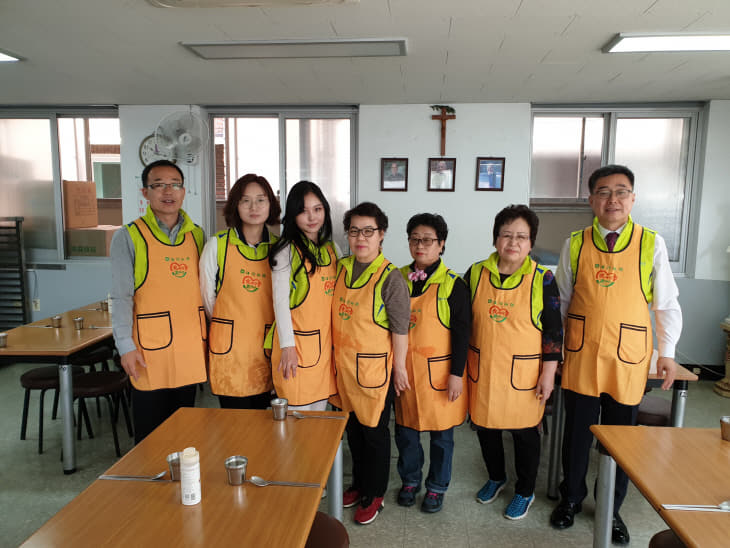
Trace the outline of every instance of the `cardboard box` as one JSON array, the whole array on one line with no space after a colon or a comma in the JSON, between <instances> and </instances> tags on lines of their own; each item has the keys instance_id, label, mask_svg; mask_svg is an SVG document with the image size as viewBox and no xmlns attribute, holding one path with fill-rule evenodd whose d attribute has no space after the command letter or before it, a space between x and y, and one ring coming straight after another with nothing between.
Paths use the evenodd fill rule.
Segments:
<instances>
[{"instance_id":1,"label":"cardboard box","mask_svg":"<svg viewBox=\"0 0 730 548\"><path fill-rule=\"evenodd\" d=\"M64 225L66 229L70 229L95 227L99 224L98 217L96 187L95 182L91 181L70 181L64 180L62 188L63 192L64 218Z\"/></svg>"},{"instance_id":2,"label":"cardboard box","mask_svg":"<svg viewBox=\"0 0 730 548\"><path fill-rule=\"evenodd\" d=\"M120 227L116 225L99 225L91 228L68 229L65 231L66 241L66 253L68 257L87 256L109 256L110 250L110 246L113 235Z\"/></svg>"}]
</instances>

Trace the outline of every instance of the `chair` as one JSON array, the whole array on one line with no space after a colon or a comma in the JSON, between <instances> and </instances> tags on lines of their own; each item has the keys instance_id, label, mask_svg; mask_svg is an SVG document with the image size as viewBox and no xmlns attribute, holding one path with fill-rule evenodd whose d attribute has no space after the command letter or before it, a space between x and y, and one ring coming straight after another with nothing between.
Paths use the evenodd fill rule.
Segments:
<instances>
[{"instance_id":1,"label":"chair","mask_svg":"<svg viewBox=\"0 0 730 548\"><path fill-rule=\"evenodd\" d=\"M86 374L74 379L73 394L79 401L79 418L77 422L77 437L81 438L81 418L85 419L89 437L94 438L91 430L86 409L85 398L104 398L109 403L110 418L116 454L119 458L121 454L116 427L120 405L124 414L129 437L133 436L133 431L127 405L125 392L129 384L129 379L126 373L117 371L99 371Z\"/></svg>"},{"instance_id":2,"label":"chair","mask_svg":"<svg viewBox=\"0 0 730 548\"><path fill-rule=\"evenodd\" d=\"M20 380L21 386L25 388L24 405L22 414L21 431L20 440L26 440L27 423L30 395L31 390L40 390L39 419L39 432L38 453L42 455L43 449L43 430L44 408L44 396L46 391L51 389L55 390L52 415L52 419L56 418L57 414L59 391L59 375L57 366L46 366L35 368L21 375ZM84 374L84 367L76 366L71 366L71 372L75 379Z\"/></svg>"},{"instance_id":3,"label":"chair","mask_svg":"<svg viewBox=\"0 0 730 548\"><path fill-rule=\"evenodd\" d=\"M686 548L686 546L671 529L667 529L656 534L652 537L649 543L649 548Z\"/></svg>"},{"instance_id":4,"label":"chair","mask_svg":"<svg viewBox=\"0 0 730 548\"><path fill-rule=\"evenodd\" d=\"M92 371L96 371L96 364L100 364L100 370L109 371L108 361L113 360L115 355L114 348L109 346L102 346L89 351L83 351L73 357L70 362L72 365L76 365L88 367Z\"/></svg>"},{"instance_id":5,"label":"chair","mask_svg":"<svg viewBox=\"0 0 730 548\"><path fill-rule=\"evenodd\" d=\"M672 405L671 400L655 396L651 396L645 393L639 405L636 424L650 426L669 426L671 423L671 411Z\"/></svg>"},{"instance_id":6,"label":"chair","mask_svg":"<svg viewBox=\"0 0 730 548\"><path fill-rule=\"evenodd\" d=\"M304 548L349 548L349 536L343 524L335 518L322 512L318 511L315 516L310 532Z\"/></svg>"}]
</instances>

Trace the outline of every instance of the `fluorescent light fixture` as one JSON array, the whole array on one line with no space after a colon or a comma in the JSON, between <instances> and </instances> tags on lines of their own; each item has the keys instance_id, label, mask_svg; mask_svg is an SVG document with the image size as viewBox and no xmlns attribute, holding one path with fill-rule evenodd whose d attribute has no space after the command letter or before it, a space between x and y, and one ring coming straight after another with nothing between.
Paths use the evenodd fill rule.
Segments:
<instances>
[{"instance_id":1,"label":"fluorescent light fixture","mask_svg":"<svg viewBox=\"0 0 730 548\"><path fill-rule=\"evenodd\" d=\"M320 40L275 40L253 41L237 41L194 43L180 42L183 46L189 49L204 59L269 59L359 57L373 57L406 56L406 40L402 38L395 39L342 39Z\"/></svg>"},{"instance_id":2,"label":"fluorescent light fixture","mask_svg":"<svg viewBox=\"0 0 730 548\"><path fill-rule=\"evenodd\" d=\"M723 51L730 51L730 34L645 34L619 33L601 50L605 53L652 52Z\"/></svg>"},{"instance_id":3,"label":"fluorescent light fixture","mask_svg":"<svg viewBox=\"0 0 730 548\"><path fill-rule=\"evenodd\" d=\"M22 58L5 50L0 49L0 62L16 62L21 60Z\"/></svg>"}]
</instances>

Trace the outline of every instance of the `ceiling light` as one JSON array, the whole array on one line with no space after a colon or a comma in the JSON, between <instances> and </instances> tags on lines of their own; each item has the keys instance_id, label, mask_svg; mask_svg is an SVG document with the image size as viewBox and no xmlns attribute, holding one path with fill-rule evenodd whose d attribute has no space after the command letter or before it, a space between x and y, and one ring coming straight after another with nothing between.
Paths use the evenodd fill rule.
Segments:
<instances>
[{"instance_id":1,"label":"ceiling light","mask_svg":"<svg viewBox=\"0 0 730 548\"><path fill-rule=\"evenodd\" d=\"M730 51L730 35L726 34L645 34L619 33L601 50L605 53L646 52L675 52L698 51Z\"/></svg>"},{"instance_id":2,"label":"ceiling light","mask_svg":"<svg viewBox=\"0 0 730 548\"><path fill-rule=\"evenodd\" d=\"M189 49L204 59L265 59L290 58L368 57L406 56L406 39L343 39L321 40L285 40L239 41L196 43L180 42L183 46Z\"/></svg>"},{"instance_id":3,"label":"ceiling light","mask_svg":"<svg viewBox=\"0 0 730 548\"><path fill-rule=\"evenodd\" d=\"M0 62L16 62L21 60L21 57L15 55L5 50L0 49Z\"/></svg>"}]
</instances>

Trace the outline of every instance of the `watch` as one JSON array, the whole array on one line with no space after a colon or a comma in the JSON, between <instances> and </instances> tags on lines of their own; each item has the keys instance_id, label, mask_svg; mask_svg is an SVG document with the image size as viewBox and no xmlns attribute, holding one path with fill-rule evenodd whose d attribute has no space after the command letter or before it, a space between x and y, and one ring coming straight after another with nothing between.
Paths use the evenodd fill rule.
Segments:
<instances>
[{"instance_id":1,"label":"watch","mask_svg":"<svg viewBox=\"0 0 730 548\"><path fill-rule=\"evenodd\" d=\"M157 160L165 159L176 163L171 151L166 151L159 148L156 143L155 135L151 134L143 139L140 144L139 151L139 157L143 165L147 165Z\"/></svg>"}]
</instances>

